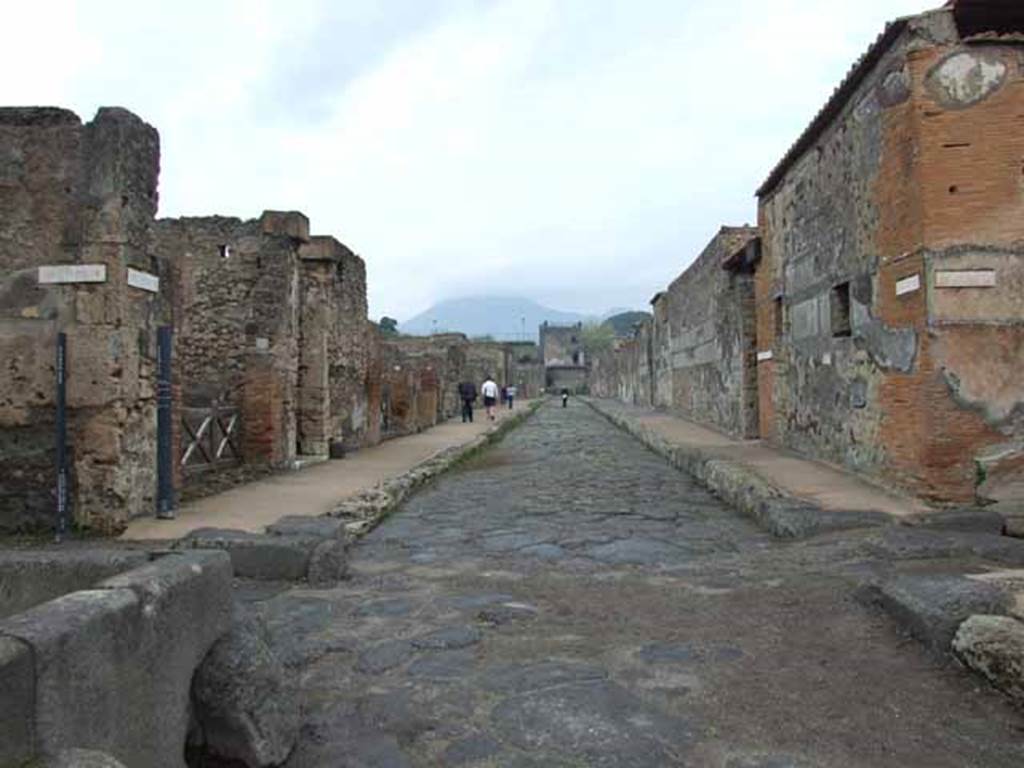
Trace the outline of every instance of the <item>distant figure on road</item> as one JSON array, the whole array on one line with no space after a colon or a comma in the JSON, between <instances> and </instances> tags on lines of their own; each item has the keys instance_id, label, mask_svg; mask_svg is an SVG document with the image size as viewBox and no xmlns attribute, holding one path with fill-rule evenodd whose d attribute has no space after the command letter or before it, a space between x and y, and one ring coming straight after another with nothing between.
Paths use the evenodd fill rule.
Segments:
<instances>
[{"instance_id":1,"label":"distant figure on road","mask_svg":"<svg viewBox=\"0 0 1024 768\"><path fill-rule=\"evenodd\" d=\"M470 381L464 381L458 385L458 390L459 396L462 402L462 423L473 422L473 405L477 397L477 392L476 385Z\"/></svg>"},{"instance_id":2,"label":"distant figure on road","mask_svg":"<svg viewBox=\"0 0 1024 768\"><path fill-rule=\"evenodd\" d=\"M495 407L497 403L499 395L499 390L498 385L494 382L492 377L488 376L482 385L481 390L484 399L484 403L488 417L492 421L496 419L495 412Z\"/></svg>"},{"instance_id":3,"label":"distant figure on road","mask_svg":"<svg viewBox=\"0 0 1024 768\"><path fill-rule=\"evenodd\" d=\"M517 387L513 385L508 385L506 388L506 398L508 409L513 409L514 400L517 394Z\"/></svg>"},{"instance_id":4,"label":"distant figure on road","mask_svg":"<svg viewBox=\"0 0 1024 768\"><path fill-rule=\"evenodd\" d=\"M561 390L562 406L563 408L567 407L569 396L569 391L566 387Z\"/></svg>"}]
</instances>

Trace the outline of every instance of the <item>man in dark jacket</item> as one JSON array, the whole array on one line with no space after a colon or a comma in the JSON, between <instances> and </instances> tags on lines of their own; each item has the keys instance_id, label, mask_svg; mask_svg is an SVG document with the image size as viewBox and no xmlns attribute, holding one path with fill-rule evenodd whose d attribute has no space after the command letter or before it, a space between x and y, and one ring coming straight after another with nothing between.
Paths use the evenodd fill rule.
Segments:
<instances>
[{"instance_id":1,"label":"man in dark jacket","mask_svg":"<svg viewBox=\"0 0 1024 768\"><path fill-rule=\"evenodd\" d=\"M477 389L475 384L471 381L464 381L458 385L459 396L462 401L462 423L473 422L473 405L477 397Z\"/></svg>"}]
</instances>

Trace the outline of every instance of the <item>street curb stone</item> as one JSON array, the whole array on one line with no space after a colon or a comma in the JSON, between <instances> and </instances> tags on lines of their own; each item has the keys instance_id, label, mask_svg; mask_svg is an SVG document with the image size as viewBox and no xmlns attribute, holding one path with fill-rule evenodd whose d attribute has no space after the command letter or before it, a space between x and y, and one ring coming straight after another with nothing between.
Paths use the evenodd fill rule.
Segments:
<instances>
[{"instance_id":1,"label":"street curb stone","mask_svg":"<svg viewBox=\"0 0 1024 768\"><path fill-rule=\"evenodd\" d=\"M628 417L605 408L591 398L584 398L584 402L613 424L631 435L679 469L688 473L717 496L755 521L774 537L782 539L799 539L833 531L890 525L895 522L893 516L880 511L846 510L826 510L805 500L785 493L745 464L715 456L695 447L672 443Z\"/></svg>"},{"instance_id":2,"label":"street curb stone","mask_svg":"<svg viewBox=\"0 0 1024 768\"><path fill-rule=\"evenodd\" d=\"M938 574L911 574L896 576L878 583L866 584L858 588L855 595L861 603L881 607L911 635L933 650L940 653L947 651L960 625L971 616L977 614L1003 614L1010 606L1010 595L997 584L978 581L960 575Z\"/></svg>"}]
</instances>

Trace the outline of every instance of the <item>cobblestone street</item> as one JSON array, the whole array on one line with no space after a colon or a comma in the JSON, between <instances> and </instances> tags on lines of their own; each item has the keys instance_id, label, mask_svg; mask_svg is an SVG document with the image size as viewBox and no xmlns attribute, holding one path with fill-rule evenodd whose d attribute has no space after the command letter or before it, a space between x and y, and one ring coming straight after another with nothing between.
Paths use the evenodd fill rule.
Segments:
<instances>
[{"instance_id":1,"label":"cobblestone street","mask_svg":"<svg viewBox=\"0 0 1024 768\"><path fill-rule=\"evenodd\" d=\"M1024 718L978 679L902 635L888 617L853 600L858 582L882 571L943 568L948 561L888 549L884 532L867 530L791 543L778 543L579 401L565 409L549 404L498 444L415 496L354 548L351 580L332 590L242 585L248 604L265 618L273 647L302 683L305 725L289 767L508 766L695 766L713 768L861 767L1008 768L1024 765Z\"/></svg>"}]
</instances>

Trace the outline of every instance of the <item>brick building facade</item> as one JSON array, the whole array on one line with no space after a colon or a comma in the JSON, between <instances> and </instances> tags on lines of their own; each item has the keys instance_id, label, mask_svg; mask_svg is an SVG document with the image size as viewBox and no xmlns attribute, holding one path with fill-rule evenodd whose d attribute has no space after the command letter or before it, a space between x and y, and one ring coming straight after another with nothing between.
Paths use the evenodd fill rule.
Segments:
<instances>
[{"instance_id":1,"label":"brick building facade","mask_svg":"<svg viewBox=\"0 0 1024 768\"><path fill-rule=\"evenodd\" d=\"M992 4L970 2L892 23L758 192L763 255L756 275L761 433L770 440L880 478L930 499L962 503L997 498L1024 465L1024 346L1024 295L1020 290L1024 267L1024 188L1021 181L1024 138L1019 119L1024 105L1024 47Z\"/></svg>"},{"instance_id":2,"label":"brick building facade","mask_svg":"<svg viewBox=\"0 0 1024 768\"><path fill-rule=\"evenodd\" d=\"M745 244L735 254L715 243L654 303L654 319L613 353L594 361L590 385L601 395L671 409L736 435L757 436L816 458L834 462L930 500L946 503L1004 503L1009 511L1024 498L1024 214L1024 131L1019 130L1024 103L1024 17L1008 3L973 0L893 22L865 55L759 190L758 232L744 231Z\"/></svg>"}]
</instances>

